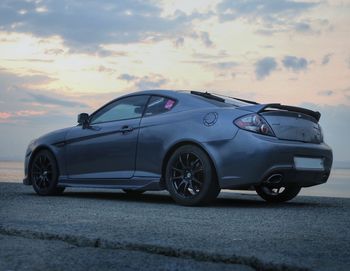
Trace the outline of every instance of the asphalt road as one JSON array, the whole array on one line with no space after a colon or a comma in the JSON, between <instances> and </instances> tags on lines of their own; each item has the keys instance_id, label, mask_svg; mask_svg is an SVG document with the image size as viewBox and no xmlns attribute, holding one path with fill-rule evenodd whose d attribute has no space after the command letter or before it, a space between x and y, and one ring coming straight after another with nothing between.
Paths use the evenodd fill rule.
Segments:
<instances>
[{"instance_id":1,"label":"asphalt road","mask_svg":"<svg viewBox=\"0 0 350 271\"><path fill-rule=\"evenodd\" d=\"M304 270L349 270L350 262L350 198L298 197L289 203L274 205L267 204L254 195L245 195L223 192L213 205L206 207L184 207L176 205L166 193L149 193L139 196L131 196L119 191L109 191L68 189L62 196L52 197L43 197L35 195L32 188L13 183L0 183L0 270Z\"/></svg>"}]
</instances>

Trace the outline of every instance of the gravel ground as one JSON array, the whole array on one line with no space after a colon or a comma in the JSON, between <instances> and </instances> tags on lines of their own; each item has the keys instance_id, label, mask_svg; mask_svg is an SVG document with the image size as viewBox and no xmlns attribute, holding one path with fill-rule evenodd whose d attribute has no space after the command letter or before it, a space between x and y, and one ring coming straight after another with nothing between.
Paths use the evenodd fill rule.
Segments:
<instances>
[{"instance_id":1,"label":"gravel ground","mask_svg":"<svg viewBox=\"0 0 350 271\"><path fill-rule=\"evenodd\" d=\"M231 193L222 193L215 203L207 207L186 207L175 205L166 192L148 193L138 196L131 196L119 191L68 189L62 196L52 197L41 197L34 194L32 188L13 183L0 183L0 270L200 270L349 270L350 262L350 218L349 213L350 199L342 198L310 197L301 196L290 202L276 205L267 204L256 196Z\"/></svg>"}]
</instances>

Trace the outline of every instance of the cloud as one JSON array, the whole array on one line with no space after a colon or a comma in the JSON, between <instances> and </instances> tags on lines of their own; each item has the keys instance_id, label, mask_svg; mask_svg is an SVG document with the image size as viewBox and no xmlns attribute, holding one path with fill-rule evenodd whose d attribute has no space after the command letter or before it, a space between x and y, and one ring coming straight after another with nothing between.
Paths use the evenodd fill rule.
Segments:
<instances>
[{"instance_id":1,"label":"cloud","mask_svg":"<svg viewBox=\"0 0 350 271\"><path fill-rule=\"evenodd\" d=\"M214 67L220 69L227 70L225 69L230 69L239 65L237 62L233 61L226 61L224 62L218 62L211 65Z\"/></svg>"},{"instance_id":2,"label":"cloud","mask_svg":"<svg viewBox=\"0 0 350 271\"><path fill-rule=\"evenodd\" d=\"M176 48L177 47L178 49L178 47L182 47L184 44L184 37L179 37L175 40L174 44Z\"/></svg>"},{"instance_id":3,"label":"cloud","mask_svg":"<svg viewBox=\"0 0 350 271\"><path fill-rule=\"evenodd\" d=\"M300 106L308 108L321 112L320 126L321 124L324 135L325 142L330 145L333 150L334 161L349 161L350 145L345 143L348 142L348 136L350 133L350 126L345 124L350 123L350 106L342 104L334 105L322 105L309 103L305 103Z\"/></svg>"},{"instance_id":4,"label":"cloud","mask_svg":"<svg viewBox=\"0 0 350 271\"><path fill-rule=\"evenodd\" d=\"M79 102L61 99L59 98L52 97L42 94L27 92L30 97L32 97L35 102L42 104L58 105L66 107L86 107L86 104Z\"/></svg>"},{"instance_id":5,"label":"cloud","mask_svg":"<svg viewBox=\"0 0 350 271\"><path fill-rule=\"evenodd\" d=\"M269 36L276 33L294 30L300 32L306 32L311 31L311 25L304 22L296 22L296 18L300 16L303 13L317 6L320 3L305 1L275 0L270 0L266 1L262 0L223 0L216 7L218 19L222 22L242 19L259 26L259 28L256 33Z\"/></svg>"},{"instance_id":6,"label":"cloud","mask_svg":"<svg viewBox=\"0 0 350 271\"><path fill-rule=\"evenodd\" d=\"M324 57L322 59L322 65L327 65L330 61L332 54L333 53L331 53L324 55Z\"/></svg>"},{"instance_id":7,"label":"cloud","mask_svg":"<svg viewBox=\"0 0 350 271\"><path fill-rule=\"evenodd\" d=\"M321 90L323 91L319 91L318 94L321 96L331 96L335 94L336 93L332 90Z\"/></svg>"},{"instance_id":8,"label":"cloud","mask_svg":"<svg viewBox=\"0 0 350 271\"><path fill-rule=\"evenodd\" d=\"M305 58L301 57L299 58L295 56L285 56L282 61L283 64L285 68L292 70L295 72L301 71L302 70L306 70L308 66L308 62Z\"/></svg>"},{"instance_id":9,"label":"cloud","mask_svg":"<svg viewBox=\"0 0 350 271\"><path fill-rule=\"evenodd\" d=\"M301 22L297 23L296 22L295 27L294 25L296 31L299 32L305 33L313 31L312 30L312 29L309 23Z\"/></svg>"},{"instance_id":10,"label":"cloud","mask_svg":"<svg viewBox=\"0 0 350 271\"><path fill-rule=\"evenodd\" d=\"M217 9L220 15L220 19L224 21L236 19L242 17L262 18L267 21L271 21L275 17L282 15L287 16L295 16L317 5L319 3L313 3L304 1L298 1L298 2L287 0L271 0L267 1L261 0L238 0L234 1L228 0L223 0L217 5Z\"/></svg>"},{"instance_id":11,"label":"cloud","mask_svg":"<svg viewBox=\"0 0 350 271\"><path fill-rule=\"evenodd\" d=\"M261 80L270 75L271 72L277 69L277 63L275 59L271 57L266 57L256 62L255 67L256 65L255 72L256 76L258 80Z\"/></svg>"},{"instance_id":12,"label":"cloud","mask_svg":"<svg viewBox=\"0 0 350 271\"><path fill-rule=\"evenodd\" d=\"M346 100L349 100L350 102L350 86L349 88L343 89L344 96L348 99Z\"/></svg>"},{"instance_id":13,"label":"cloud","mask_svg":"<svg viewBox=\"0 0 350 271\"><path fill-rule=\"evenodd\" d=\"M169 81L162 76L157 74L153 74L148 76L144 76L140 77L128 74L123 74L118 78L120 79L128 82L133 83L133 87L137 90L142 90L155 89L160 88L160 87L168 82Z\"/></svg>"},{"instance_id":14,"label":"cloud","mask_svg":"<svg viewBox=\"0 0 350 271\"><path fill-rule=\"evenodd\" d=\"M27 75L20 75L12 73L3 68L0 67L0 87L5 88L3 87L8 87L14 85L20 86L35 85L39 86L42 85L49 83L55 80L55 78L53 78L47 75L38 73L39 74Z\"/></svg>"},{"instance_id":15,"label":"cloud","mask_svg":"<svg viewBox=\"0 0 350 271\"><path fill-rule=\"evenodd\" d=\"M43 115L47 113L47 111L39 110L41 111L35 110L19 110L21 111L9 112L1 112L0 110L0 124L1 122L5 122L12 121L10 120L19 117L29 117Z\"/></svg>"},{"instance_id":16,"label":"cloud","mask_svg":"<svg viewBox=\"0 0 350 271\"><path fill-rule=\"evenodd\" d=\"M210 36L208 32L205 32L201 31L203 32L192 32L190 36L194 39L198 39L207 47L212 47L214 45L211 39L210 40Z\"/></svg>"},{"instance_id":17,"label":"cloud","mask_svg":"<svg viewBox=\"0 0 350 271\"><path fill-rule=\"evenodd\" d=\"M1 120L8 119L12 116L12 113L6 112L0 112L0 118Z\"/></svg>"},{"instance_id":18,"label":"cloud","mask_svg":"<svg viewBox=\"0 0 350 271\"><path fill-rule=\"evenodd\" d=\"M137 90L157 89L169 81L163 78L151 78L147 76L146 76L142 78L136 83Z\"/></svg>"},{"instance_id":19,"label":"cloud","mask_svg":"<svg viewBox=\"0 0 350 271\"><path fill-rule=\"evenodd\" d=\"M212 40L211 40L208 32L201 32L200 34L200 38L205 46L208 47L214 46L213 45L213 44Z\"/></svg>"},{"instance_id":20,"label":"cloud","mask_svg":"<svg viewBox=\"0 0 350 271\"><path fill-rule=\"evenodd\" d=\"M28 1L12 0L10 1L1 1L0 6L0 29L12 32L25 33L29 33L39 37L48 37L56 35L62 37L65 43L72 49L81 51L90 50L97 51L101 54L108 55L112 53L102 48L100 44L122 43L120 44L139 42L148 39L160 40L166 38L171 38L174 34L183 33L188 33L193 19L207 18L204 14L195 13L188 15L182 12L175 12L172 16L162 17L162 8L152 1L138 0L121 1L107 0L102 2L98 1L86 1L82 0L72 1L68 0L56 1L42 0L44 1ZM208 44L211 40L205 40ZM203 39L208 38L203 35Z\"/></svg>"},{"instance_id":21,"label":"cloud","mask_svg":"<svg viewBox=\"0 0 350 271\"><path fill-rule=\"evenodd\" d=\"M75 113L77 108L89 108L88 105L64 94L52 91L52 89L48 95L47 91L42 89L46 82L49 82L54 79L41 75L20 75L12 73L4 69L0 69L0 89L1 117L2 121L14 122L21 121L30 117L34 117L46 114L48 117L53 114L69 115Z\"/></svg>"},{"instance_id":22,"label":"cloud","mask_svg":"<svg viewBox=\"0 0 350 271\"><path fill-rule=\"evenodd\" d=\"M122 74L117 78L122 80L129 81L127 82L133 81L137 79L137 77L129 74Z\"/></svg>"}]
</instances>

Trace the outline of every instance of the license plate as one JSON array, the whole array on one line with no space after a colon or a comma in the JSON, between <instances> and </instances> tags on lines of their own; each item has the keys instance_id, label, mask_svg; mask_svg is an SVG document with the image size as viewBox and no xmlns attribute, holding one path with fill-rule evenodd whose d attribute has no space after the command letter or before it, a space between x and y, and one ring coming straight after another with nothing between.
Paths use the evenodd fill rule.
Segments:
<instances>
[{"instance_id":1,"label":"license plate","mask_svg":"<svg viewBox=\"0 0 350 271\"><path fill-rule=\"evenodd\" d=\"M324 163L323 159L319 158L314 158L298 157L294 157L294 162L296 170L297 169L306 170L304 169L311 170L324 170Z\"/></svg>"}]
</instances>

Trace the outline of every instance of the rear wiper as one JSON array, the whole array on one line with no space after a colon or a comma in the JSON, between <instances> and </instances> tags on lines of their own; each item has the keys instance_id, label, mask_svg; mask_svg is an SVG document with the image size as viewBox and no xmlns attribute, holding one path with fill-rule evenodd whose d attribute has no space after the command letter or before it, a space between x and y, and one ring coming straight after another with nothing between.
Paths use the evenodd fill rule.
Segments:
<instances>
[{"instance_id":1,"label":"rear wiper","mask_svg":"<svg viewBox=\"0 0 350 271\"><path fill-rule=\"evenodd\" d=\"M196 95L204 97L210 99L215 100L221 102L225 102L225 99L222 98L214 95L210 93L206 92L192 91L189 93Z\"/></svg>"}]
</instances>

